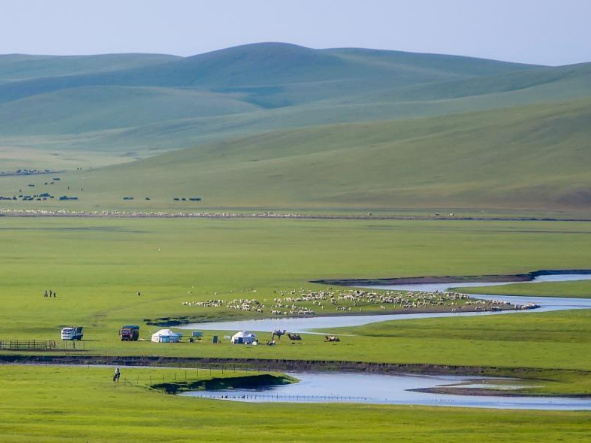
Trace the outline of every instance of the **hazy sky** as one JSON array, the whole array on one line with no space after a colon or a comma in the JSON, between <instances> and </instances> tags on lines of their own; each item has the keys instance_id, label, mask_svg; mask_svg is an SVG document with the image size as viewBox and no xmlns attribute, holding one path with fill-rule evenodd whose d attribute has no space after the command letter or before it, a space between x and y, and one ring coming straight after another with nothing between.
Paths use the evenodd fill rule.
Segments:
<instances>
[{"instance_id":1,"label":"hazy sky","mask_svg":"<svg viewBox=\"0 0 591 443\"><path fill-rule=\"evenodd\" d=\"M0 0L0 53L56 54L60 55L135 52L165 53L185 56L242 44L267 41L289 42L314 48L357 47L465 55L520 62L559 65L591 61L591 0L278 0Z\"/></svg>"}]
</instances>

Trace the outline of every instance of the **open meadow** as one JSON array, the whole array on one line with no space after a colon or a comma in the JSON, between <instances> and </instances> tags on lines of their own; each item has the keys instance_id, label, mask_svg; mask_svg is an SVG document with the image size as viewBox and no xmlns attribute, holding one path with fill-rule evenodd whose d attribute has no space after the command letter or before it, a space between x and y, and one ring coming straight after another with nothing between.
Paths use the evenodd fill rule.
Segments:
<instances>
[{"instance_id":1,"label":"open meadow","mask_svg":"<svg viewBox=\"0 0 591 443\"><path fill-rule=\"evenodd\" d=\"M87 327L88 338L94 336L101 341L118 330L122 324L142 324L144 319L181 318L198 321L260 314L224 308L203 308L182 303L209 300L257 299L268 306L279 292L307 288L324 289L308 281L322 279L504 274L523 273L539 269L584 269L591 259L591 223L581 222L403 221L346 220L160 219L24 218L0 218L0 261L2 265L2 284L0 294L3 304L3 336L7 338L56 338L60 325L81 324ZM43 296L48 289L56 292L58 297L48 299Z\"/></svg>"},{"instance_id":2,"label":"open meadow","mask_svg":"<svg viewBox=\"0 0 591 443\"><path fill-rule=\"evenodd\" d=\"M455 442L459 439L468 442L520 442L589 441L588 412L516 411L338 404L293 404L285 403L263 404L247 404L167 395L147 389L150 382L198 377L195 371L155 369L123 368L121 382L115 386L111 380L112 368L32 366L3 366L2 371L0 441L36 441L40 442L87 441L105 442L122 441L164 442L203 441L379 441L398 439L411 442ZM210 378L209 372L199 371L199 378ZM215 372L210 376L223 376Z\"/></svg>"},{"instance_id":3,"label":"open meadow","mask_svg":"<svg viewBox=\"0 0 591 443\"><path fill-rule=\"evenodd\" d=\"M75 354L85 356L163 356L189 359L200 358L370 362L481 367L488 374L514 375L520 370L525 378L536 379L537 394L589 394L591 328L589 311L514 314L503 316L396 321L343 330L341 343L325 343L323 336L304 334L302 344L292 345L287 339L272 347L231 346L224 337L235 331L206 332L200 343L161 344L148 341L121 342L116 332L124 324L140 324L140 337L146 338L160 327L146 323L182 318L190 321L268 316L260 313L183 304L208 300L256 299L268 304L282 291L329 289L308 281L320 279L507 274L523 273L539 269L584 269L591 260L591 223L585 222L231 219L49 218L0 217L1 303L0 340L59 340L60 326L83 325L86 333ZM589 437L588 412L522 412L364 405L248 405L165 395L149 389L148 373L159 378L173 370L124 368L124 375L136 383L113 385L109 378L113 368L1 366L2 386L2 441L49 441L78 440L91 434L95 441L131 440L154 441L222 440L250 441L359 439L365 441L390 439L396 435L409 441L529 441L584 440ZM213 333L222 337L222 344L211 343ZM56 298L43 297L46 290L58 293ZM261 339L270 338L270 331L261 331ZM0 351L3 356L28 353Z\"/></svg>"},{"instance_id":4,"label":"open meadow","mask_svg":"<svg viewBox=\"0 0 591 443\"><path fill-rule=\"evenodd\" d=\"M474 288L464 288L463 292L474 294L504 294L519 295L557 297L566 297L587 298L591 298L591 282L587 281L579 281L575 282L547 282L534 285L522 284L514 284L501 287L485 286Z\"/></svg>"}]
</instances>

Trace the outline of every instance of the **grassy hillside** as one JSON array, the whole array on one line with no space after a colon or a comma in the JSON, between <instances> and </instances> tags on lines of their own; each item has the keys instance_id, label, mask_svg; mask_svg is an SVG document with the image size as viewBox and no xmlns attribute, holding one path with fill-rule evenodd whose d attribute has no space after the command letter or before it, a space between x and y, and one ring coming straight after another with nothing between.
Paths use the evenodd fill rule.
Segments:
<instances>
[{"instance_id":1,"label":"grassy hillside","mask_svg":"<svg viewBox=\"0 0 591 443\"><path fill-rule=\"evenodd\" d=\"M6 135L23 134L31 135L72 134L85 133L113 128L130 127L191 117L198 117L254 112L260 108L228 94L218 94L206 91L148 87L97 86L62 90L27 98L6 104L0 104L0 131Z\"/></svg>"},{"instance_id":2,"label":"grassy hillside","mask_svg":"<svg viewBox=\"0 0 591 443\"><path fill-rule=\"evenodd\" d=\"M67 184L73 189L84 188L77 206L120 207L123 195L151 196L150 206L170 207L174 196L201 196L205 207L334 208L481 208L546 209L584 211L591 210L591 177L588 171L591 158L588 142L591 136L591 100L444 117L360 124L328 126L270 133L191 148L120 166L68 174L52 190L63 193ZM43 183L28 177L4 179L2 194L11 194L31 183Z\"/></svg>"},{"instance_id":3,"label":"grassy hillside","mask_svg":"<svg viewBox=\"0 0 591 443\"><path fill-rule=\"evenodd\" d=\"M106 72L152 65L174 60L176 56L160 54L112 54L81 56L46 56L18 54L0 55L0 83L6 82L27 80L57 76L72 75L101 72Z\"/></svg>"},{"instance_id":4,"label":"grassy hillside","mask_svg":"<svg viewBox=\"0 0 591 443\"><path fill-rule=\"evenodd\" d=\"M166 208L174 195L200 195L209 206L350 208L435 207L483 208L582 209L589 207L589 181L581 166L589 158L586 152L591 91L591 63L553 68L461 57L348 48L317 50L278 42L242 46L189 57L132 54L61 58L13 55L0 57L0 172L32 167L56 170L95 167L123 163L197 145L203 146L144 163L72 177L74 186L88 192L87 204L118 206L123 193L147 193ZM16 193L30 182L3 180L0 192ZM507 111L473 114L499 108Z\"/></svg>"},{"instance_id":5,"label":"grassy hillside","mask_svg":"<svg viewBox=\"0 0 591 443\"><path fill-rule=\"evenodd\" d=\"M317 50L284 43L261 43L235 47L189 57L166 59L159 63L137 67L121 65L121 69L98 69L94 72L79 74L75 68L63 75L48 75L31 79L25 74L21 82L14 81L8 85L0 85L2 101L8 101L50 91L87 86L116 85L123 86L196 87L215 87L222 88L283 86L291 84L343 81L358 79L366 80L366 89L375 89L375 83L396 86L446 80L521 70L533 69L535 66L459 57L428 55L415 55L392 51L380 51L380 62L376 63L376 51L357 50L354 57L349 50Z\"/></svg>"},{"instance_id":6,"label":"grassy hillside","mask_svg":"<svg viewBox=\"0 0 591 443\"><path fill-rule=\"evenodd\" d=\"M397 69L406 65L412 65L417 69L445 72L462 76L499 74L534 69L540 66L468 57L438 54L403 52L405 51L378 50L357 48L324 49L323 52L333 54L343 58L387 66Z\"/></svg>"},{"instance_id":7,"label":"grassy hillside","mask_svg":"<svg viewBox=\"0 0 591 443\"><path fill-rule=\"evenodd\" d=\"M537 72L541 67L464 57L359 49L318 50L282 43L263 43L236 47L185 58L159 55L125 54L78 57L53 57L10 55L0 56L0 145L18 145L30 148L100 150L107 145L111 151L147 151L151 148L171 149L223 138L278 129L324 124L452 113L503 106L506 102L459 105L442 101L441 93L449 100L467 95L462 82L482 77L505 85L504 76L517 73ZM165 143L158 142L158 131L165 132ZM40 143L33 135L49 136ZM156 145L150 143L156 132ZM518 99L510 104L530 101ZM412 89L422 84L426 89Z\"/></svg>"},{"instance_id":8,"label":"grassy hillside","mask_svg":"<svg viewBox=\"0 0 591 443\"><path fill-rule=\"evenodd\" d=\"M185 58L153 55L115 55L76 57L3 56L0 60L0 146L43 150L117 153L145 157L161 152L219 140L283 129L338 123L349 123L454 114L510 107L591 96L590 64L553 68L453 56L358 49L317 50L281 43L266 43L241 46Z\"/></svg>"}]
</instances>

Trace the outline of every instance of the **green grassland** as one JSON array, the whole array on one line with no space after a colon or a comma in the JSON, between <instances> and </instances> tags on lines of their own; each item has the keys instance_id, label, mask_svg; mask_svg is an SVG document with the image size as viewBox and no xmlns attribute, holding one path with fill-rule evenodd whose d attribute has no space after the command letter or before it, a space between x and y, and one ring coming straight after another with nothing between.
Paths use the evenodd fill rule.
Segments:
<instances>
[{"instance_id":1,"label":"green grassland","mask_svg":"<svg viewBox=\"0 0 591 443\"><path fill-rule=\"evenodd\" d=\"M589 99L551 105L543 105L435 118L333 126L275 132L181 150L141 161L108 168L71 172L63 175L61 182L48 186L46 177L0 177L1 195L9 196L52 191L55 196L72 195L79 197L78 202L5 202L4 207L23 208L165 210L198 210L202 208L307 208L330 210L342 208L457 208L465 210L563 210L588 214L591 209L589 165L591 152L585 148L591 129L587 122L591 119ZM202 197L202 201L196 204L172 202L174 197ZM124 201L123 196L134 196L135 201Z\"/></svg>"},{"instance_id":2,"label":"green grassland","mask_svg":"<svg viewBox=\"0 0 591 443\"><path fill-rule=\"evenodd\" d=\"M365 278L463 274L467 275L520 273L542 268L563 269L584 268L591 257L589 222L551 222L319 220L97 219L20 218L2 217L0 223L1 304L0 339L58 339L61 325L85 325L85 340L78 345L79 355L203 357L383 362L488 367L491 375L519 375L534 380L533 394L583 394L591 392L588 374L591 369L589 315L587 311L390 322L339 331L340 343L325 343L323 337L305 334L300 345L282 339L277 346L232 346L223 338L228 331L208 331L201 343L160 344L147 341L121 342L116 332L124 324L140 324L143 339L158 327L145 324L144 318L188 315L201 320L234 316L248 317L251 313L184 306L182 301L244 298L271 299L277 291L301 288L323 288L307 281L319 278ZM126 439L130 441L252 440L271 441L351 440L370 441L398 437L413 441L550 441L588 438L587 412L498 411L362 405L247 405L169 396L148 389L150 383L184 378L185 370L123 368L123 382L114 387L110 379L113 368L2 366L0 441L44 441L92 439L99 442ZM44 299L43 290L56 290L58 298ZM222 337L222 344L211 343L213 333ZM270 338L269 330L260 332L261 340Z\"/></svg>"},{"instance_id":3,"label":"green grassland","mask_svg":"<svg viewBox=\"0 0 591 443\"><path fill-rule=\"evenodd\" d=\"M302 347L244 348L181 345L177 347L146 343L121 343L116 334L122 324L142 324L142 337L147 337L156 326L146 326L144 319L184 317L197 320L253 316L250 312L182 305L184 301L257 299L268 304L279 292L302 288L323 288L307 281L322 278L369 278L431 275L468 275L521 273L537 269L581 269L589 262L589 223L529 222L507 222L282 220L86 219L4 218L0 230L2 274L0 294L4 309L0 315L3 339L56 339L62 325L79 324L86 326L87 352L113 354L246 356L256 352L261 357L341 359L355 358L370 361L438 362L443 364L492 365L587 369L589 364L582 356L586 346L584 329L571 343L549 342L556 355L547 360L544 353L519 351L530 346L526 340L510 352L511 358L504 363L496 358L503 355L509 337L500 335L495 352L488 352L489 336L472 341L461 339L462 346L453 345L461 355L443 352L437 340L416 340L418 348L403 346L393 353L408 337L400 338L400 342L364 336L349 340L340 347L324 344L322 337L310 338ZM42 292L50 289L58 293L57 298L45 299ZM513 320L480 320L484 322L511 321L518 323L519 315Z\"/></svg>"},{"instance_id":4,"label":"green grassland","mask_svg":"<svg viewBox=\"0 0 591 443\"><path fill-rule=\"evenodd\" d=\"M591 362L581 353L587 353L590 333L589 320L591 316L587 310L549 313L516 314L486 317L472 317L390 321L353 328L341 328L338 332L344 334L356 334L355 338L346 338L347 342L362 338L366 343L358 348L387 348L380 357L387 361L396 361L424 363L430 362L445 365L452 365L456 362L463 366L484 366L500 368L541 368L545 369L558 368L589 371ZM562 387L560 391L571 393L591 393L588 374L578 381L583 384Z\"/></svg>"},{"instance_id":5,"label":"green grassland","mask_svg":"<svg viewBox=\"0 0 591 443\"><path fill-rule=\"evenodd\" d=\"M516 284L508 285L501 287L483 287L463 288L462 292L473 294L503 294L520 295L550 297L566 297L591 298L591 282L587 281L580 281L578 282L548 282L532 284Z\"/></svg>"},{"instance_id":6,"label":"green grassland","mask_svg":"<svg viewBox=\"0 0 591 443\"><path fill-rule=\"evenodd\" d=\"M591 72L589 64L552 68L448 56L354 49L315 50L285 44L258 44L189 57L133 54L78 57L0 56L0 174L0 196L52 194L55 200L1 201L0 209L166 211L280 211L321 214L466 214L480 216L587 218L591 210L589 163ZM339 330L340 343L326 343L322 335L305 334L297 345L284 338L275 346L232 346L226 338L235 331L208 331L200 343L121 342L117 332L123 324L140 324L142 340L161 327L151 324L165 319L189 321L260 317L270 314L187 305L208 300L257 299L269 306L281 291L326 290L311 280L428 276L518 274L540 269L586 269L591 261L591 224L587 222L396 220L65 218L0 216L0 340L58 340L61 326L84 325L86 335L75 351L52 350L53 355L154 357L339 361L463 367L465 371L527 378L529 394L591 395L591 314L588 310L396 321ZM112 368L2 365L0 441L214 441L346 441L591 441L587 412L541 412L357 405L239 404L165 395L149 388L155 383L188 377L233 376L188 369L124 368L122 383L111 383ZM496 291L537 295L588 296L589 282L513 285ZM50 169L49 174L21 176L7 174L23 168ZM174 202L173 197L202 197L200 202ZM79 197L76 201L56 201L62 195ZM42 296L50 289L58 293L54 299ZM213 334L222 337L222 344L212 344ZM259 331L262 344L271 331ZM6 357L27 352L0 351ZM356 313L373 307L354 306Z\"/></svg>"},{"instance_id":7,"label":"green grassland","mask_svg":"<svg viewBox=\"0 0 591 443\"><path fill-rule=\"evenodd\" d=\"M286 338L281 339L276 346L264 346L264 342L271 339L271 331L256 331L262 346L238 346L230 344L228 337L237 331L205 331L203 341L191 344L186 338L179 344L150 343L150 334L160 328L141 323L141 337L149 341L120 342L116 331L123 323L102 326L92 321L84 323L86 327L84 342L76 344L80 356L104 355L113 356L154 356L182 358L195 358L314 361L381 363L416 365L426 368L430 365L473 368L483 368L484 374L544 379L542 386L531 392L549 394L591 395L589 344L591 333L589 325L590 316L586 311L556 314L527 314L470 318L427 319L419 321L397 320L356 328L330 329L342 339L337 343L326 342L323 335L304 334L301 342L291 342ZM59 337L58 326L46 333L41 325L30 328L36 331L35 338ZM216 335L223 341L219 344L212 344L212 335ZM187 336L191 331L177 330ZM111 323L106 318L102 323Z\"/></svg>"},{"instance_id":8,"label":"green grassland","mask_svg":"<svg viewBox=\"0 0 591 443\"><path fill-rule=\"evenodd\" d=\"M168 381L185 377L185 370L122 369L122 380L117 386L111 382L112 368L88 368L10 366L1 368L4 382L0 386L2 421L0 425L0 441L139 441L150 442L175 441L383 441L395 438L419 442L454 442L460 439L469 442L589 441L588 412L505 411L338 404L329 406L309 404L246 404L164 395L147 389L150 377L155 381L163 378ZM210 375L200 371L200 377L206 378ZM190 378L195 371L189 371Z\"/></svg>"}]
</instances>

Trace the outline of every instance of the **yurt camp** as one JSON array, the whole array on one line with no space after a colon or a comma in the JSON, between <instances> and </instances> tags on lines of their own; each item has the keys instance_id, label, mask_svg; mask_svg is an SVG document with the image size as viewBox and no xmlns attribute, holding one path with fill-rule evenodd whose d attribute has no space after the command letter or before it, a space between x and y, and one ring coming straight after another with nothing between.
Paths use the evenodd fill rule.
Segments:
<instances>
[{"instance_id":1,"label":"yurt camp","mask_svg":"<svg viewBox=\"0 0 591 443\"><path fill-rule=\"evenodd\" d=\"M252 343L256 341L256 336L255 334L244 331L239 331L241 332L238 332L232 337L231 342L234 344L254 344Z\"/></svg>"},{"instance_id":2,"label":"yurt camp","mask_svg":"<svg viewBox=\"0 0 591 443\"><path fill-rule=\"evenodd\" d=\"M173 332L169 329L162 329L151 335L151 342L164 343L177 343L181 340L182 334Z\"/></svg>"}]
</instances>

